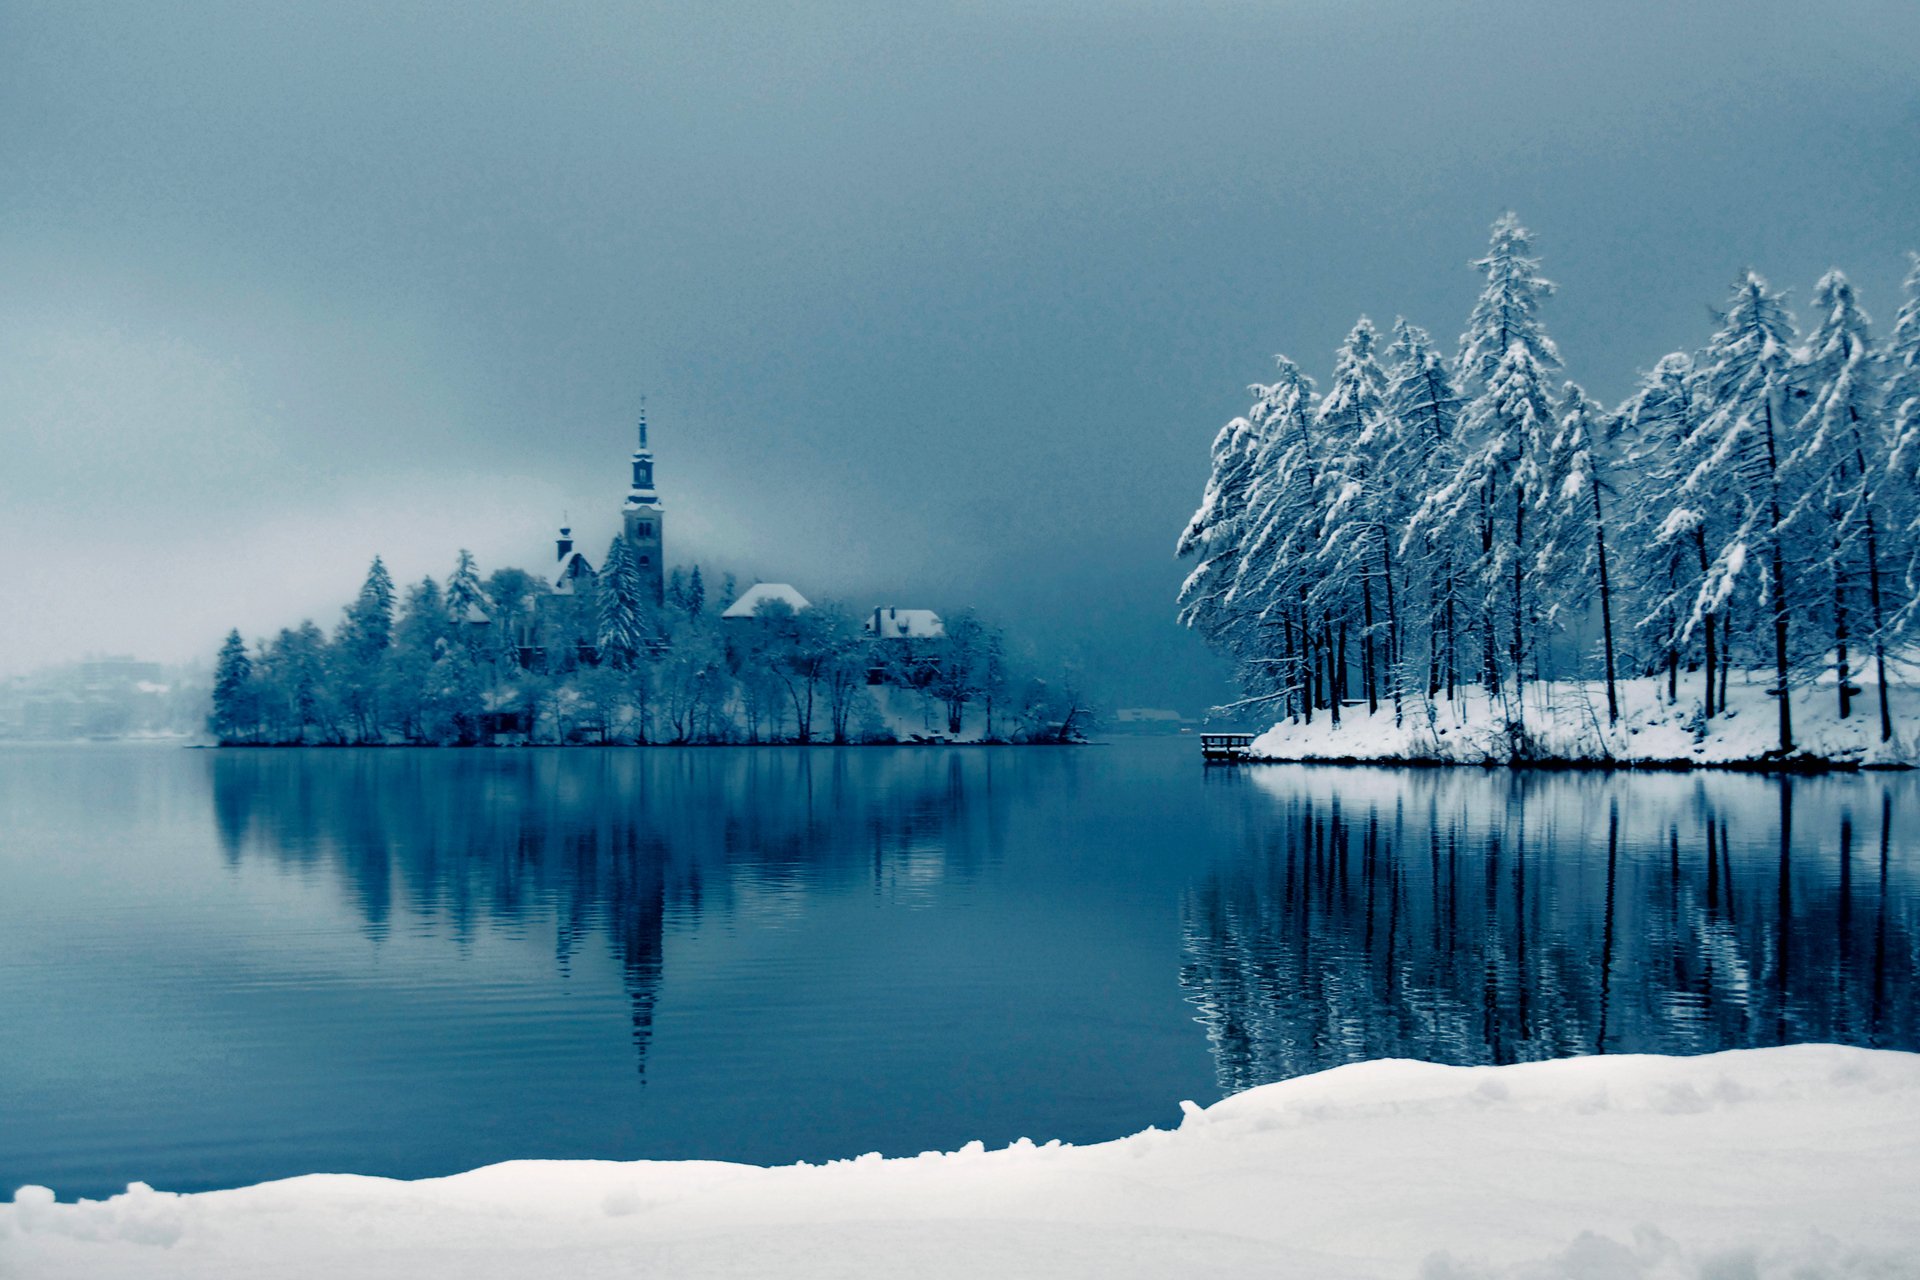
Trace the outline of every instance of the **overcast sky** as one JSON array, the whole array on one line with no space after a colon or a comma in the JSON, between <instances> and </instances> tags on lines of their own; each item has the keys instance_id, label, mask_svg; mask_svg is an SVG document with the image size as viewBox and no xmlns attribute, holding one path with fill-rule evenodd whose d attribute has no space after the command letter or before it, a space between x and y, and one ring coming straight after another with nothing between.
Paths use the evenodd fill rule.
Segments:
<instances>
[{"instance_id":1,"label":"overcast sky","mask_svg":"<svg viewBox=\"0 0 1920 1280\"><path fill-rule=\"evenodd\" d=\"M177 660L311 616L330 628L376 552L403 578L444 574L463 545L490 567L546 565L563 511L597 555L615 529L637 403L649 396L672 557L867 605L978 607L1056 651L1079 650L1110 700L1197 707L1225 691L1203 649L1173 627L1174 537L1199 496L1210 438L1284 350L1320 378L1355 315L1409 315L1450 346L1476 293L1469 262L1501 209L1519 210L1562 290L1547 314L1574 377L1610 401L1665 350L1698 345L1734 273L1751 263L1803 301L1820 270L1845 266L1884 325L1920 227L1920 7L1911 0L1543 3L1447 0L895 4L127 3L9 0L0 24L0 673L97 650Z\"/></svg>"}]
</instances>

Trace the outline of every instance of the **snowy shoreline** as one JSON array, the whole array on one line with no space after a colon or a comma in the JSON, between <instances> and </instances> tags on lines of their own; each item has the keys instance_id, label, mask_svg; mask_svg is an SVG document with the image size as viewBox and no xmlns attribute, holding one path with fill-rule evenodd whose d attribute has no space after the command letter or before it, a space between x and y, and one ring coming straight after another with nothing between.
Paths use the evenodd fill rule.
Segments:
<instances>
[{"instance_id":1,"label":"snowy shoreline","mask_svg":"<svg viewBox=\"0 0 1920 1280\"><path fill-rule=\"evenodd\" d=\"M769 1168L708 1162L519 1161L423 1182L319 1174L228 1191L176 1196L137 1185L105 1202L58 1203L44 1188L23 1188L0 1211L0 1273L11 1277L440 1276L1085 1276L1256 1275L1320 1280L1749 1277L1888 1277L1920 1273L1920 1220L1909 1199L1920 1178L1920 1054L1802 1044L1693 1057L1589 1057L1495 1067L1450 1067L1395 1059L1360 1063L1249 1090L1206 1108L1184 1103L1181 1125L1083 1148L1021 1141L1007 1147Z\"/></svg>"},{"instance_id":2,"label":"snowy shoreline","mask_svg":"<svg viewBox=\"0 0 1920 1280\"><path fill-rule=\"evenodd\" d=\"M1440 766L1669 771L1703 769L1781 773L1820 773L1913 768L1920 760L1920 689L1890 682L1892 738L1881 741L1875 689L1870 683L1845 721L1835 715L1833 685L1815 681L1790 693L1795 751L1779 754L1777 706L1763 679L1751 674L1728 686L1726 707L1709 720L1686 690L1669 702L1662 679L1645 677L1618 682L1619 718L1609 722L1604 684L1595 680L1533 683L1520 699L1492 699L1481 689L1461 690L1457 700L1405 698L1397 720L1391 705L1346 707L1338 727L1323 710L1311 723L1279 722L1254 739L1247 758L1250 763Z\"/></svg>"}]
</instances>

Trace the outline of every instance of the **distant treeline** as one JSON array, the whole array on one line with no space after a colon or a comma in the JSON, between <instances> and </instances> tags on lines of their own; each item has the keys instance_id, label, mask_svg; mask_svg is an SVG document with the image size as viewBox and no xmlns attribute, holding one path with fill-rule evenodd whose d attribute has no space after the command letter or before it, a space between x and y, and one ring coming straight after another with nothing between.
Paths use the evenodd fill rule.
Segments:
<instances>
[{"instance_id":1,"label":"distant treeline","mask_svg":"<svg viewBox=\"0 0 1920 1280\"><path fill-rule=\"evenodd\" d=\"M968 611L951 617L934 638L874 638L841 606L823 603L798 611L772 600L747 619L723 619L710 609L700 569L673 571L661 603L650 601L623 538L616 538L600 573L575 579L564 593L520 569L500 569L483 580L465 550L444 586L429 577L399 593L379 557L331 637L310 620L248 646L235 629L218 653L209 730L223 745L472 745L492 742L677 744L708 743L878 743L923 736L1004 742L1070 742L1082 732L1089 716L1071 677L1045 681L1009 656L1005 635Z\"/></svg>"}]
</instances>

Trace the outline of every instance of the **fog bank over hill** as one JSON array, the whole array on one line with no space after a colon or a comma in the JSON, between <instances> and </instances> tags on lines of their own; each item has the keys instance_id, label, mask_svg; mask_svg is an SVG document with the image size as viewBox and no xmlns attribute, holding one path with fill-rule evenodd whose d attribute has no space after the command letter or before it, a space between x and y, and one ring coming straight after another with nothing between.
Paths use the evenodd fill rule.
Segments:
<instances>
[{"instance_id":1,"label":"fog bank over hill","mask_svg":"<svg viewBox=\"0 0 1920 1280\"><path fill-rule=\"evenodd\" d=\"M1334 344L1359 313L1409 316L1451 346L1479 283L1467 266L1502 208L1524 214L1559 292L1548 313L1571 375L1610 403L1665 351L1697 343L1736 271L1755 265L1801 304L1823 269L1847 267L1877 322L1890 322L1905 249L1920 246L1920 169L1911 162L1920 11L1901 3L1542 6L1068 4L1042 12L993 1L930 14L848 3L799 11L527 9L485 1L276 14L218 1L150 10L16 5L0 16L0 417L1 673L103 650L169 662L210 656L230 625L253 637L310 615L327 628L377 552L402 581L447 572L464 545L485 568L544 565L563 514L597 554L614 532L632 421L648 396L673 559L798 584L810 598L988 612L1046 653L1080 657L1105 701L1197 707L1231 695L1217 663L1173 625L1174 541L1206 478L1205 444L1285 350L1324 382Z\"/></svg>"}]
</instances>

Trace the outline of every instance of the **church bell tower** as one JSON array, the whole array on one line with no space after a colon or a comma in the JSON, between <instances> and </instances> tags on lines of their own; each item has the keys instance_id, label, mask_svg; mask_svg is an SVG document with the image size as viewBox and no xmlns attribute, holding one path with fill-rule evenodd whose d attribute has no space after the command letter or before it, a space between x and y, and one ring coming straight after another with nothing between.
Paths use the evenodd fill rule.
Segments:
<instances>
[{"instance_id":1,"label":"church bell tower","mask_svg":"<svg viewBox=\"0 0 1920 1280\"><path fill-rule=\"evenodd\" d=\"M663 601L665 580L663 510L654 483L654 460L649 441L649 430L643 399L638 424L637 446L631 456L632 480L622 511L624 534L632 549L641 580L655 605Z\"/></svg>"}]
</instances>

